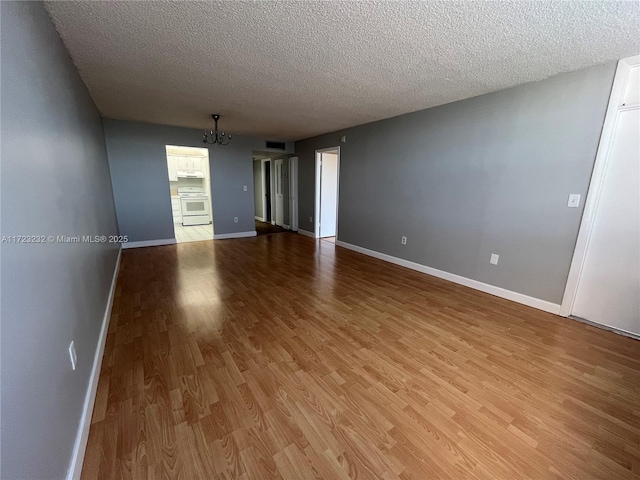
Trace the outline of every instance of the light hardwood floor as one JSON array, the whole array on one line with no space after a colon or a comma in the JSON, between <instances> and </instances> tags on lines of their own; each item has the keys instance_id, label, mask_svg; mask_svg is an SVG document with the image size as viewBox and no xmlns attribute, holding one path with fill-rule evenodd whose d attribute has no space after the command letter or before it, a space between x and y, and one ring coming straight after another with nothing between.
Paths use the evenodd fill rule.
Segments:
<instances>
[{"instance_id":1,"label":"light hardwood floor","mask_svg":"<svg viewBox=\"0 0 640 480\"><path fill-rule=\"evenodd\" d=\"M124 251L83 471L83 478L288 479L600 479L611 480L637 478L640 474L640 342L517 304L292 233L246 239L204 242Z\"/></svg>"}]
</instances>

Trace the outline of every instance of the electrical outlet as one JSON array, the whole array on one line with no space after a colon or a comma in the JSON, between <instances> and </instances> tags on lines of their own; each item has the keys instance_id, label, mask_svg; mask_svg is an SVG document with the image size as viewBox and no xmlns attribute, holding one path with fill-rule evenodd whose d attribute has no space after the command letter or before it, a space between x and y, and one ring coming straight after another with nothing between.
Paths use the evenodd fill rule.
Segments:
<instances>
[{"instance_id":1,"label":"electrical outlet","mask_svg":"<svg viewBox=\"0 0 640 480\"><path fill-rule=\"evenodd\" d=\"M238 217L234 217L234 223L238 223L239 220Z\"/></svg>"},{"instance_id":2,"label":"electrical outlet","mask_svg":"<svg viewBox=\"0 0 640 480\"><path fill-rule=\"evenodd\" d=\"M73 371L74 370L76 370L77 360L77 356L75 348L74 341L71 341L71 342L68 349L71 363Z\"/></svg>"},{"instance_id":3,"label":"electrical outlet","mask_svg":"<svg viewBox=\"0 0 640 480\"><path fill-rule=\"evenodd\" d=\"M495 254L491 254L490 260L490 264L497 265L499 260L499 255Z\"/></svg>"},{"instance_id":4,"label":"electrical outlet","mask_svg":"<svg viewBox=\"0 0 640 480\"><path fill-rule=\"evenodd\" d=\"M406 236L402 236L401 239L401 244L403 245L407 245L407 238Z\"/></svg>"},{"instance_id":5,"label":"electrical outlet","mask_svg":"<svg viewBox=\"0 0 640 480\"><path fill-rule=\"evenodd\" d=\"M313 217L310 216L309 218L309 222L312 223L313 221Z\"/></svg>"},{"instance_id":6,"label":"electrical outlet","mask_svg":"<svg viewBox=\"0 0 640 480\"><path fill-rule=\"evenodd\" d=\"M245 193L248 189L247 185L244 185L243 187L243 191L245 191Z\"/></svg>"}]
</instances>

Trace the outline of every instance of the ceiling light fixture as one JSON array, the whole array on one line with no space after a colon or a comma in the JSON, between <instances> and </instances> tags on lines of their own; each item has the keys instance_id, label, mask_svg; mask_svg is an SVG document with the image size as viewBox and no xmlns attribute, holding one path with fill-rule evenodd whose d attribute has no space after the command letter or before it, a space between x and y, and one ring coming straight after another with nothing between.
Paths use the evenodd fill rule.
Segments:
<instances>
[{"instance_id":1,"label":"ceiling light fixture","mask_svg":"<svg viewBox=\"0 0 640 480\"><path fill-rule=\"evenodd\" d=\"M214 121L214 130L207 132L205 129L203 139L203 143L224 145L228 144L232 137L230 133L227 137L224 132L218 132L218 121L220 118L220 114L212 114L211 116Z\"/></svg>"}]
</instances>

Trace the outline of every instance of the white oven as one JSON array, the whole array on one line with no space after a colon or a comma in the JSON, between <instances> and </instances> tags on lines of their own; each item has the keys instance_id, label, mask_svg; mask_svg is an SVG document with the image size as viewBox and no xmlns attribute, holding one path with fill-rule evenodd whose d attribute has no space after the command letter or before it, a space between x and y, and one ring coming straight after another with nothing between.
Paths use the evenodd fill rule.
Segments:
<instances>
[{"instance_id":1,"label":"white oven","mask_svg":"<svg viewBox=\"0 0 640 480\"><path fill-rule=\"evenodd\" d=\"M180 196L182 216L182 223L184 226L197 225L204 225L209 224L211 220L210 211L210 204L209 197L204 194L204 188L200 187L178 187L178 195Z\"/></svg>"}]
</instances>

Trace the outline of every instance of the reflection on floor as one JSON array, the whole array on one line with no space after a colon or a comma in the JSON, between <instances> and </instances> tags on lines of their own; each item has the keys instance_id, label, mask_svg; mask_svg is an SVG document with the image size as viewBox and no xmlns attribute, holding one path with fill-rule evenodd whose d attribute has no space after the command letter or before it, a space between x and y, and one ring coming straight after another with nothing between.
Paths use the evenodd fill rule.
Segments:
<instances>
[{"instance_id":1,"label":"reflection on floor","mask_svg":"<svg viewBox=\"0 0 640 480\"><path fill-rule=\"evenodd\" d=\"M289 231L281 227L276 225L272 225L271 223L267 222L263 222L256 220L255 225L257 235L264 235L276 233L281 233Z\"/></svg>"},{"instance_id":2,"label":"reflection on floor","mask_svg":"<svg viewBox=\"0 0 640 480\"><path fill-rule=\"evenodd\" d=\"M174 224L175 236L177 243L211 240L213 239L213 227L211 224L207 225L187 226L183 226L179 224Z\"/></svg>"},{"instance_id":3,"label":"reflection on floor","mask_svg":"<svg viewBox=\"0 0 640 480\"><path fill-rule=\"evenodd\" d=\"M515 479L632 480L639 474L640 341L541 311L301 235L279 234L249 239L124 249L83 466L82 479L134 479L241 480L436 479L440 480Z\"/></svg>"}]
</instances>

